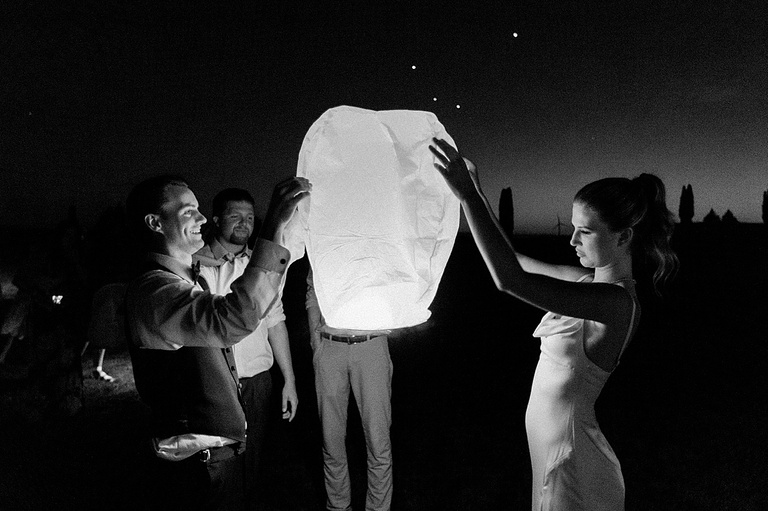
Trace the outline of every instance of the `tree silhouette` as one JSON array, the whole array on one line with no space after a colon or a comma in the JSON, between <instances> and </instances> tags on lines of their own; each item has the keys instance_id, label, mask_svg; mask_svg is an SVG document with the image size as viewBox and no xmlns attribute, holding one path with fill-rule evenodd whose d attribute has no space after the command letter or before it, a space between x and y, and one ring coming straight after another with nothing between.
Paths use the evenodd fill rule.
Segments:
<instances>
[{"instance_id":1,"label":"tree silhouette","mask_svg":"<svg viewBox=\"0 0 768 511\"><path fill-rule=\"evenodd\" d=\"M680 200L679 211L679 216L681 224L690 224L694 215L694 198L691 185L689 183L687 186L683 186Z\"/></svg>"},{"instance_id":2,"label":"tree silhouette","mask_svg":"<svg viewBox=\"0 0 768 511\"><path fill-rule=\"evenodd\" d=\"M721 224L724 231L729 234L733 234L736 232L738 223L739 223L734 214L728 209L724 215L723 215Z\"/></svg>"},{"instance_id":3,"label":"tree silhouette","mask_svg":"<svg viewBox=\"0 0 768 511\"><path fill-rule=\"evenodd\" d=\"M704 224L712 226L720 225L721 221L720 217L715 213L713 209L711 209L709 213L704 217L703 222Z\"/></svg>"},{"instance_id":4,"label":"tree silhouette","mask_svg":"<svg viewBox=\"0 0 768 511\"><path fill-rule=\"evenodd\" d=\"M499 202L499 220L502 227L508 236L512 237L514 229L514 209L512 193L510 187L502 189Z\"/></svg>"}]
</instances>

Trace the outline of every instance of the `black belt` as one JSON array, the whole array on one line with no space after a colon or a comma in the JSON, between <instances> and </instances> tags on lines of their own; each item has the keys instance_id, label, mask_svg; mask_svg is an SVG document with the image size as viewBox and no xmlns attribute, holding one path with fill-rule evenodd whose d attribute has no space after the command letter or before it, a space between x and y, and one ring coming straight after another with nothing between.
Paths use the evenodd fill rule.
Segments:
<instances>
[{"instance_id":1,"label":"black belt","mask_svg":"<svg viewBox=\"0 0 768 511\"><path fill-rule=\"evenodd\" d=\"M192 455L189 459L200 461L206 463L213 463L229 459L242 453L245 449L244 444L240 443L235 443L219 447L215 447L204 449Z\"/></svg>"},{"instance_id":2,"label":"black belt","mask_svg":"<svg viewBox=\"0 0 768 511\"><path fill-rule=\"evenodd\" d=\"M332 334L325 332L321 332L321 337L328 340L348 344L350 345L364 342L375 338L380 337L385 334L378 333L361 335L353 335L349 336Z\"/></svg>"}]
</instances>

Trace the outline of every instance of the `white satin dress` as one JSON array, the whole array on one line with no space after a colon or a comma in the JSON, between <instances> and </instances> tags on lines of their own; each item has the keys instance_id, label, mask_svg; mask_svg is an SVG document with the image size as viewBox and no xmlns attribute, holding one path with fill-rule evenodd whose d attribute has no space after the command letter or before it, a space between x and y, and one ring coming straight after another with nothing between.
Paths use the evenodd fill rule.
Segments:
<instances>
[{"instance_id":1,"label":"white satin dress","mask_svg":"<svg viewBox=\"0 0 768 511\"><path fill-rule=\"evenodd\" d=\"M624 483L619 461L600 429L595 416L594 404L611 373L594 364L586 355L585 343L590 333L592 321L550 313L545 315L533 335L541 338L541 353L534 377L526 415L526 425L533 475L532 507L533 511L618 511L624 509ZM632 335L638 313L634 290L630 283L628 290L633 296L633 311L631 323L621 350L622 355Z\"/></svg>"}]
</instances>

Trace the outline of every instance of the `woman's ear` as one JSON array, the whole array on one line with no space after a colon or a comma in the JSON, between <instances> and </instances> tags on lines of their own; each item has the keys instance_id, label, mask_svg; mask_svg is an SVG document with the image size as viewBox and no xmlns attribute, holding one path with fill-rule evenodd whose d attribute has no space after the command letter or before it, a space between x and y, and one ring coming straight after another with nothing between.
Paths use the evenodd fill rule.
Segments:
<instances>
[{"instance_id":1,"label":"woman's ear","mask_svg":"<svg viewBox=\"0 0 768 511\"><path fill-rule=\"evenodd\" d=\"M618 245L619 246L629 245L631 243L634 233L633 228L627 228L620 232L619 236Z\"/></svg>"}]
</instances>

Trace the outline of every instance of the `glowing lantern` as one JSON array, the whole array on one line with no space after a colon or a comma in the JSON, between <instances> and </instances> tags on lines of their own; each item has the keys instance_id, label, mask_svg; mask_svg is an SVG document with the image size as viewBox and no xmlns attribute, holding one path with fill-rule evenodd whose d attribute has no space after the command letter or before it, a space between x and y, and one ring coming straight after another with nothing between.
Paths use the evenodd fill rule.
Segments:
<instances>
[{"instance_id":1,"label":"glowing lantern","mask_svg":"<svg viewBox=\"0 0 768 511\"><path fill-rule=\"evenodd\" d=\"M428 308L434 297L454 243L459 224L459 204L433 165L435 160L428 148L434 136L455 144L433 113L399 110L377 112L341 105L327 111L309 128L300 152L297 175L307 177L313 184L311 199L302 203L300 212L319 305L328 325L337 328L360 330L390 329L417 325L427 320L431 314Z\"/></svg>"}]
</instances>

